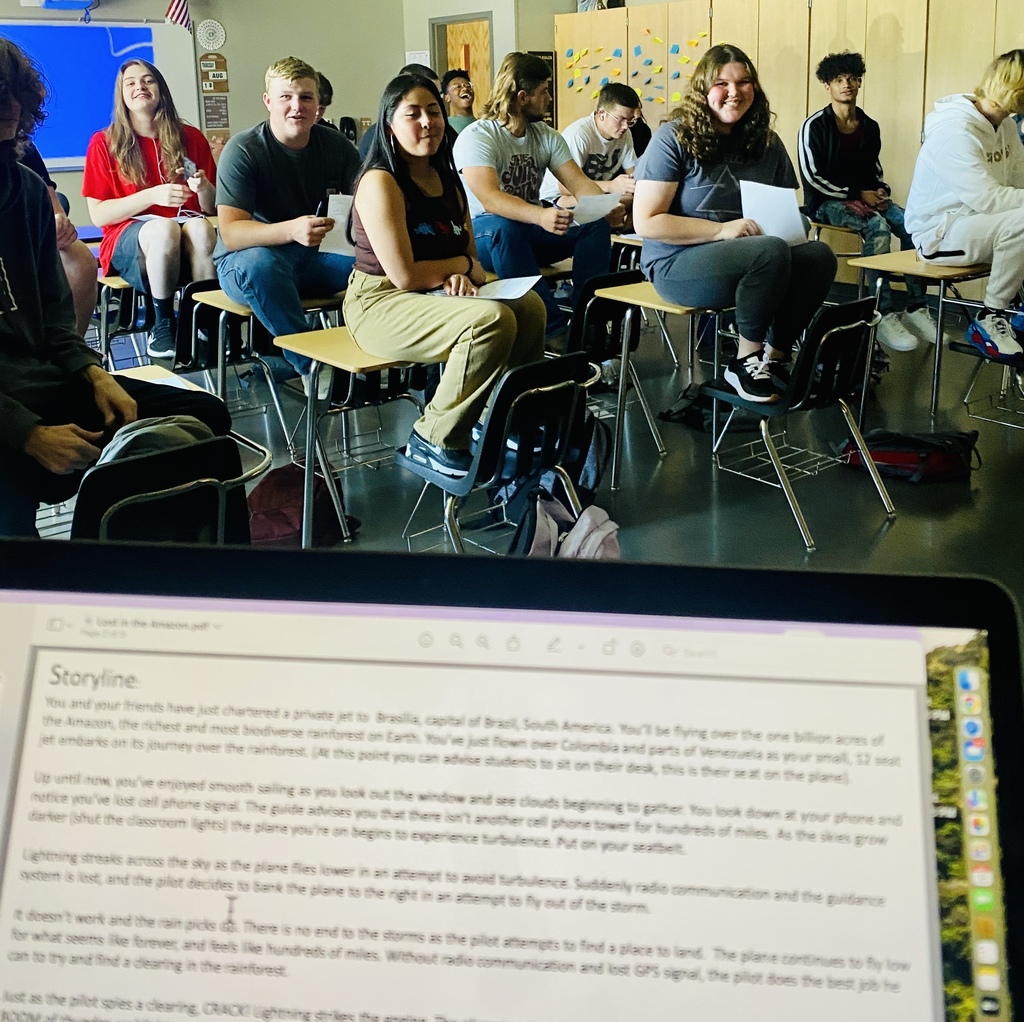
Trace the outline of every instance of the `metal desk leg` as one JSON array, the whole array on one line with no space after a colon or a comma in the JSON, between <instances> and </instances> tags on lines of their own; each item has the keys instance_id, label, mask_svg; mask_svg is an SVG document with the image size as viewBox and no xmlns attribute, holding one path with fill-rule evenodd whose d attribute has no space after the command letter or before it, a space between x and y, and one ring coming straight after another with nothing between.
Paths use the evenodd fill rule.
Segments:
<instances>
[{"instance_id":1,"label":"metal desk leg","mask_svg":"<svg viewBox=\"0 0 1024 1022\"><path fill-rule=\"evenodd\" d=\"M621 360L612 455L611 489L616 492L619 488L620 465L623 441L625 411L630 358L629 341L631 334L633 318L636 310L635 306L629 305L623 318L621 340Z\"/></svg>"},{"instance_id":2,"label":"metal desk leg","mask_svg":"<svg viewBox=\"0 0 1024 1022\"><path fill-rule=\"evenodd\" d=\"M226 311L222 311L219 318L218 337L217 370L217 395L222 401L226 401L226 370L227 354L230 341L229 335L230 331L229 321L230 313Z\"/></svg>"},{"instance_id":3,"label":"metal desk leg","mask_svg":"<svg viewBox=\"0 0 1024 1022\"><path fill-rule=\"evenodd\" d=\"M935 416L937 412L943 341L943 327L946 304L946 290L947 286L945 282L940 282L938 293L938 303L935 346L933 376L930 411L931 417Z\"/></svg>"},{"instance_id":4,"label":"metal desk leg","mask_svg":"<svg viewBox=\"0 0 1024 1022\"><path fill-rule=\"evenodd\" d=\"M316 420L318 387L321 363L314 359L310 368L306 413L307 418L306 429L303 501L302 534L301 545L303 549L310 549L312 545L313 521L313 503L315 468L315 444L317 424Z\"/></svg>"}]
</instances>

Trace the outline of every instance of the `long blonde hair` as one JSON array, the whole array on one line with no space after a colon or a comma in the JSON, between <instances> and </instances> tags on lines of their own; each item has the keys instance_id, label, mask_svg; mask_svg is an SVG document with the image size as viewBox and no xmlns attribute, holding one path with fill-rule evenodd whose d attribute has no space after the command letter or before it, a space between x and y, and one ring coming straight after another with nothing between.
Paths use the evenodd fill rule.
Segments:
<instances>
[{"instance_id":1,"label":"long blonde hair","mask_svg":"<svg viewBox=\"0 0 1024 1022\"><path fill-rule=\"evenodd\" d=\"M504 58L495 78L490 95L482 114L483 119L496 120L503 125L510 121L509 108L520 90L531 93L552 77L551 69L541 58L522 52L511 52Z\"/></svg>"},{"instance_id":2,"label":"long blonde hair","mask_svg":"<svg viewBox=\"0 0 1024 1022\"><path fill-rule=\"evenodd\" d=\"M169 175L183 166L186 152L183 124L178 115L165 79L159 70L147 61L134 57L120 66L115 82L112 119L106 131L109 148L123 177L136 186L146 185L146 168L138 136L132 126L129 114L123 98L123 82L126 70L132 66L142 66L156 80L160 98L154 117L158 143L162 154L164 172Z\"/></svg>"}]
</instances>

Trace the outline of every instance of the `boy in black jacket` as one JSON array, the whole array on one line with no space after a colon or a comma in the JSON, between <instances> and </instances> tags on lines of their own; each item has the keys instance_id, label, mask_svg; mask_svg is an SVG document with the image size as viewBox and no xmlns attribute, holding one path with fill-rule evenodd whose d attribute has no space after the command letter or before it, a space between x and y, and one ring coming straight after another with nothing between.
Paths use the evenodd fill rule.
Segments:
<instances>
[{"instance_id":1,"label":"boy in black jacket","mask_svg":"<svg viewBox=\"0 0 1024 1022\"><path fill-rule=\"evenodd\" d=\"M819 64L815 72L829 96L829 104L803 122L798 139L799 162L807 215L817 222L853 229L862 236L864 256L889 253L892 233L900 239L901 250L915 247L904 225L904 209L892 201L888 185L884 182L879 158L881 145L879 125L855 104L866 67L862 56L856 52L830 53ZM883 317L878 329L878 339L892 350L907 351L916 348L920 340L934 341L936 325L926 303L926 293L919 278L906 278L908 309L902 316L892 310L892 298L888 280L883 277L880 307Z\"/></svg>"},{"instance_id":2,"label":"boy in black jacket","mask_svg":"<svg viewBox=\"0 0 1024 1022\"><path fill-rule=\"evenodd\" d=\"M230 418L221 400L209 395L128 379L117 380L102 369L100 357L75 332L75 312L68 283L58 255L54 215L45 183L17 161L21 144L42 120L45 90L35 69L14 43L0 37L0 535L34 535L37 504L67 499L76 492L83 471L98 459L102 445L116 427L142 417L182 414L199 417L217 434L230 430Z\"/></svg>"}]
</instances>

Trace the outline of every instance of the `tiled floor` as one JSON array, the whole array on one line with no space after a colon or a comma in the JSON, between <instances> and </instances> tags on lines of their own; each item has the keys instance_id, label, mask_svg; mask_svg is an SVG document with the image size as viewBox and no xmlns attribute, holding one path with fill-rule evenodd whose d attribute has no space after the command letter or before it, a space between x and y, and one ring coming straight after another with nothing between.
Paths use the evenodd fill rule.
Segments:
<instances>
[{"instance_id":1,"label":"tiled floor","mask_svg":"<svg viewBox=\"0 0 1024 1022\"><path fill-rule=\"evenodd\" d=\"M969 419L960 402L974 359L948 352L944 360L938 429L979 429L983 465L968 482L912 485L896 480L889 484L899 517L889 526L868 475L841 467L797 484L797 492L818 547L808 556L781 491L713 470L709 437L679 424L661 423L668 453L659 459L638 407L627 415L626 451L621 490L612 494L605 479L597 499L618 522L624 559L670 563L917 573L947 572L981 574L1001 581L1019 600L1024 600L1024 565L1021 518L1024 511L1024 431ZM419 479L387 463L375 469L357 467L342 474L349 510L364 522L355 547L372 550L405 550L401 531L420 489ZM882 426L907 432L931 429L928 412L933 348L929 345L915 352L892 355L892 366L869 404L867 427ZM636 361L654 409L667 408L687 380L674 371L654 330L646 330ZM238 429L267 439L280 455L284 449L273 413L237 415ZM403 440L415 414L410 405L387 406L381 415L394 442ZM813 429L820 442L846 439L839 411L818 413ZM440 520L440 497L429 493L417 521L427 524ZM671 324L678 351L684 351L685 323ZM793 417L794 433L805 436L809 427L805 417ZM298 416L301 402L285 400L288 416Z\"/></svg>"}]
</instances>

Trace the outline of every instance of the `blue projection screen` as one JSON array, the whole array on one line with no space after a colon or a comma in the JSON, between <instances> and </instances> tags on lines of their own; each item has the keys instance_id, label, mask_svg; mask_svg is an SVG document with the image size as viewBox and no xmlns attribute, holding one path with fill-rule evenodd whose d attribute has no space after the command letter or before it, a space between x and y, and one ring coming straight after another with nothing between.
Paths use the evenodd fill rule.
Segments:
<instances>
[{"instance_id":1,"label":"blue projection screen","mask_svg":"<svg viewBox=\"0 0 1024 1022\"><path fill-rule=\"evenodd\" d=\"M156 64L167 78L180 115L199 126L194 54L190 34L176 25L122 25L98 23L45 23L24 21L0 23L0 35L12 40L31 56L46 76L49 92L47 119L33 137L50 171L81 169L91 134L110 124L113 90L117 70L124 61L136 56Z\"/></svg>"}]
</instances>

